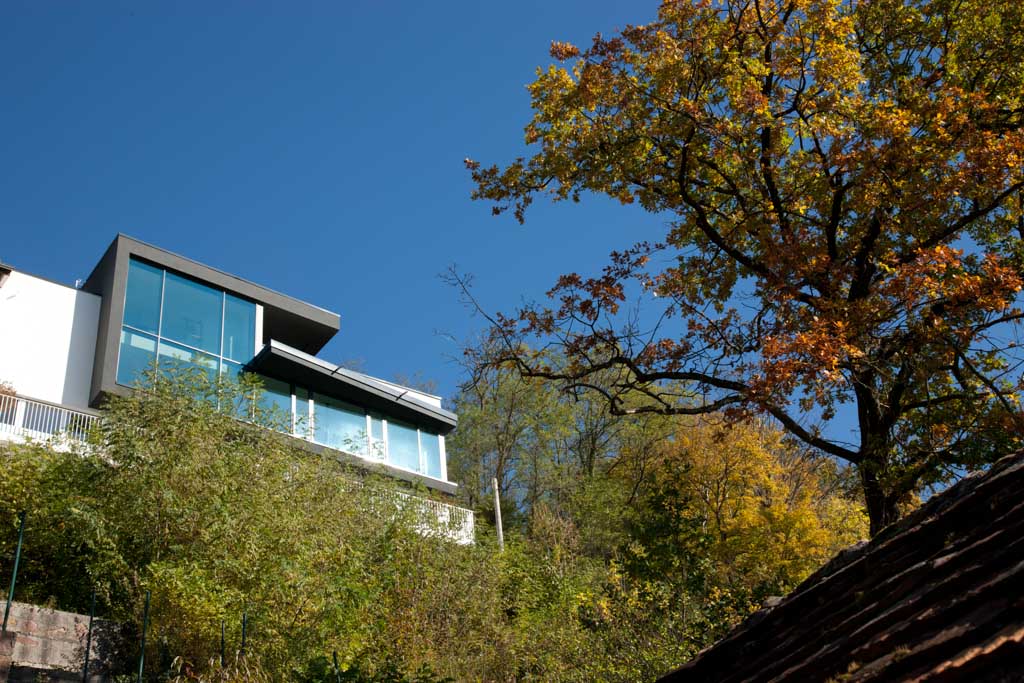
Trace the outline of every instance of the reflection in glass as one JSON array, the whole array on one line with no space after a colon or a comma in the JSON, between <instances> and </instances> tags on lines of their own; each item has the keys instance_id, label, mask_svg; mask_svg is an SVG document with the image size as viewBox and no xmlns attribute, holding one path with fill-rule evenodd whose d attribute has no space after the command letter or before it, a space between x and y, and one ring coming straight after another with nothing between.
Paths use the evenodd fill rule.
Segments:
<instances>
[{"instance_id":1,"label":"reflection in glass","mask_svg":"<svg viewBox=\"0 0 1024 683\"><path fill-rule=\"evenodd\" d=\"M314 440L318 443L354 454L365 455L367 451L366 419L364 413L356 406L318 394L314 394L315 413L314 418L315 433Z\"/></svg>"},{"instance_id":2,"label":"reflection in glass","mask_svg":"<svg viewBox=\"0 0 1024 683\"><path fill-rule=\"evenodd\" d=\"M384 459L386 455L386 447L384 434L383 421L380 416L370 416L370 455L375 458Z\"/></svg>"},{"instance_id":3,"label":"reflection in glass","mask_svg":"<svg viewBox=\"0 0 1024 683\"><path fill-rule=\"evenodd\" d=\"M236 418L247 420L251 418L251 403L248 397L240 391L236 388L222 394L222 401L224 396L233 397L229 406L222 402L221 409L227 411ZM241 379L242 365L231 361L222 360L220 366L220 379L230 385L238 385Z\"/></svg>"},{"instance_id":4,"label":"reflection in glass","mask_svg":"<svg viewBox=\"0 0 1024 683\"><path fill-rule=\"evenodd\" d=\"M223 380L236 383L240 381L240 376L242 373L242 364L228 361L222 361L221 366L221 376Z\"/></svg>"},{"instance_id":5,"label":"reflection in glass","mask_svg":"<svg viewBox=\"0 0 1024 683\"><path fill-rule=\"evenodd\" d=\"M165 281L161 336L215 354L220 352L223 293L208 287L168 272Z\"/></svg>"},{"instance_id":6,"label":"reflection in glass","mask_svg":"<svg viewBox=\"0 0 1024 683\"><path fill-rule=\"evenodd\" d=\"M260 409L260 422L266 426L290 433L292 432L292 408L291 387L289 383L268 377L259 376L264 386L257 403Z\"/></svg>"},{"instance_id":7,"label":"reflection in glass","mask_svg":"<svg viewBox=\"0 0 1024 683\"><path fill-rule=\"evenodd\" d=\"M205 373L211 383L216 382L218 369L218 361L216 357L161 340L159 344L158 357L159 368L166 376L179 372L188 372L196 369Z\"/></svg>"},{"instance_id":8,"label":"reflection in glass","mask_svg":"<svg viewBox=\"0 0 1024 683\"><path fill-rule=\"evenodd\" d=\"M438 435L420 430L420 444L424 459L425 465L425 469L424 473L429 476L440 479L442 476L441 468L440 439Z\"/></svg>"},{"instance_id":9,"label":"reflection in glass","mask_svg":"<svg viewBox=\"0 0 1024 683\"><path fill-rule=\"evenodd\" d=\"M313 422L309 415L309 391L300 387L295 387L295 433L305 439L312 439Z\"/></svg>"},{"instance_id":10,"label":"reflection in glass","mask_svg":"<svg viewBox=\"0 0 1024 683\"><path fill-rule=\"evenodd\" d=\"M415 428L393 421L388 421L388 460L390 464L414 471L419 471L419 453L417 432Z\"/></svg>"},{"instance_id":11,"label":"reflection in glass","mask_svg":"<svg viewBox=\"0 0 1024 683\"><path fill-rule=\"evenodd\" d=\"M156 334L158 332L163 276L163 270L135 260L130 260L125 297L124 324L138 329Z\"/></svg>"},{"instance_id":12,"label":"reflection in glass","mask_svg":"<svg viewBox=\"0 0 1024 683\"><path fill-rule=\"evenodd\" d=\"M152 369L156 356L156 341L154 337L123 328L121 334L119 358L116 379L119 384L130 386L143 379L143 373Z\"/></svg>"},{"instance_id":13,"label":"reflection in glass","mask_svg":"<svg viewBox=\"0 0 1024 683\"><path fill-rule=\"evenodd\" d=\"M254 304L226 293L224 305L224 335L222 356L238 361L248 361L253 355L255 351L255 342L256 308Z\"/></svg>"}]
</instances>

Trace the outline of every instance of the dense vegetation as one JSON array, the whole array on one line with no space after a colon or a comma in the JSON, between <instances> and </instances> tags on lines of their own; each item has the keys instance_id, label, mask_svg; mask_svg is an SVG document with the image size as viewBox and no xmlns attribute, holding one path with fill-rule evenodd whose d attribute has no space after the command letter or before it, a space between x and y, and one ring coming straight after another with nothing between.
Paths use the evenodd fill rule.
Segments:
<instances>
[{"instance_id":1,"label":"dense vegetation","mask_svg":"<svg viewBox=\"0 0 1024 683\"><path fill-rule=\"evenodd\" d=\"M250 387L216 387L192 380L157 381L151 390L112 400L90 446L64 454L39 446L0 446L0 553L6 571L15 541L17 510L29 512L17 599L87 613L91 589L98 588L100 614L130 626L126 658L134 665L145 590L153 593L146 667L156 680L169 670L210 680L336 680L331 656L336 651L344 680L640 680L664 671L716 637L768 595L785 591L841 546L864 534L864 515L847 494L848 483L831 463L807 461L774 431L753 423L721 431L704 422L609 419L594 407L506 373L482 376L457 398L463 425L449 441L453 472L466 476L465 501L479 510L477 544L462 547L423 531L412 509L402 513L386 484L296 448L287 437L230 418L230 411L267 423L277 419L261 412ZM506 550L499 553L487 525L490 478L497 473L507 505ZM217 667L221 622L226 623L229 670ZM235 672L243 610L248 616L246 657Z\"/></svg>"},{"instance_id":2,"label":"dense vegetation","mask_svg":"<svg viewBox=\"0 0 1024 683\"><path fill-rule=\"evenodd\" d=\"M38 445L0 446L0 554L11 557L19 510L29 517L18 599L86 612L95 587L103 615L127 626L130 661L146 593L153 595L147 667L152 679L362 681L645 681L694 655L773 594L785 593L844 545L891 524L924 486L943 483L1024 441L1019 333L1024 275L1024 70L1020 69L1024 9L1010 0L886 0L859 2L701 0L663 3L656 21L580 47L553 42L551 66L530 86L534 115L525 132L534 153L500 168L466 160L480 198L522 219L536 196L572 201L592 192L659 214L668 228L662 241L626 246L597 277L567 273L551 289L552 303L492 317L488 344L468 352L471 376L454 400L461 426L447 441L450 477L462 483L460 501L478 513L477 543L456 546L381 479L345 467L329 454L313 455L270 428L281 417L261 410L256 385L211 385L199 377L154 378L151 388L110 402L88 445L66 453ZM492 480L496 480L508 544L500 551L486 522L497 518ZM217 663L223 624L231 652L226 670ZM857 437L847 444L844 424L854 416ZM240 648L242 614L249 625L247 648ZM628 308L634 294L650 309Z\"/></svg>"}]
</instances>

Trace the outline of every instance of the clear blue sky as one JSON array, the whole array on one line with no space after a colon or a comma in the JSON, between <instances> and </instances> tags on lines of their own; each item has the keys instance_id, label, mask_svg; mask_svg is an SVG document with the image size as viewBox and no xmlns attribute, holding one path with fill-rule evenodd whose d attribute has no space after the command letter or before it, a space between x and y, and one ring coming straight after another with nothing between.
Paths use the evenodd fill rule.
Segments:
<instances>
[{"instance_id":1,"label":"clear blue sky","mask_svg":"<svg viewBox=\"0 0 1024 683\"><path fill-rule=\"evenodd\" d=\"M661 220L595 198L579 205L538 205L522 228L509 217L492 218L487 205L469 201L470 183L462 158L501 163L523 153L522 129L531 114L526 89L538 65L547 65L550 40L588 41L593 34L652 19L657 4L591 0L510 2L73 2L8 0L0 5L0 126L0 259L24 270L69 283L86 276L116 232L120 231L340 313L343 329L320 355L333 361L361 360L363 370L382 377L421 374L451 396L461 372L448 358L458 354L459 342L481 328L437 276L451 263L475 276L478 295L490 309L508 310L524 299L538 299L561 272L596 272L610 251L658 234Z\"/></svg>"}]
</instances>

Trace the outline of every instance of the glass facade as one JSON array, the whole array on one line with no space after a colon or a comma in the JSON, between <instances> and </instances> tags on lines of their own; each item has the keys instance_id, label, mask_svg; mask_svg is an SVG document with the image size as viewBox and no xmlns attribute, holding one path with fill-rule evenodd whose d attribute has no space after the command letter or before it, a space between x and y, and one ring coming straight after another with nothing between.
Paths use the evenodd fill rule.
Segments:
<instances>
[{"instance_id":1,"label":"glass facade","mask_svg":"<svg viewBox=\"0 0 1024 683\"><path fill-rule=\"evenodd\" d=\"M158 333L163 286L163 271L155 267L136 261L130 261L124 315L124 324L138 330L154 334Z\"/></svg>"},{"instance_id":2,"label":"glass facade","mask_svg":"<svg viewBox=\"0 0 1024 683\"><path fill-rule=\"evenodd\" d=\"M419 463L419 457L418 434L415 428L401 423L392 421L388 423L388 457L389 462L405 469L416 471L420 470Z\"/></svg>"},{"instance_id":3,"label":"glass facade","mask_svg":"<svg viewBox=\"0 0 1024 683\"><path fill-rule=\"evenodd\" d=\"M266 426L292 432L296 429L292 415L292 399L291 388L288 383L269 378L263 378L263 390L258 399L258 405L260 409L260 422Z\"/></svg>"},{"instance_id":4,"label":"glass facade","mask_svg":"<svg viewBox=\"0 0 1024 683\"><path fill-rule=\"evenodd\" d=\"M431 477L438 478L442 478L441 457L441 436L420 430L420 449L423 459L423 472Z\"/></svg>"},{"instance_id":5,"label":"glass facade","mask_svg":"<svg viewBox=\"0 0 1024 683\"><path fill-rule=\"evenodd\" d=\"M367 437L367 420L364 412L354 405L319 394L314 394L314 442L357 455L366 455L368 442Z\"/></svg>"},{"instance_id":6,"label":"glass facade","mask_svg":"<svg viewBox=\"0 0 1024 683\"><path fill-rule=\"evenodd\" d=\"M256 304L241 299L223 291L140 261L132 259L129 264L121 340L116 379L119 384L132 385L139 381L140 374L156 365L161 370L168 371L172 368L196 368L214 379L220 374L235 377L240 373L242 365L255 354Z\"/></svg>"},{"instance_id":7,"label":"glass facade","mask_svg":"<svg viewBox=\"0 0 1024 683\"><path fill-rule=\"evenodd\" d=\"M136 378L143 372L152 368L156 359L157 339L153 336L137 332L123 326L121 334L119 360L116 378L118 383L129 385L134 383Z\"/></svg>"},{"instance_id":8,"label":"glass facade","mask_svg":"<svg viewBox=\"0 0 1024 683\"><path fill-rule=\"evenodd\" d=\"M370 431L370 441L369 445L371 457L382 460L387 456L386 439L384 429L384 420L381 416L369 415Z\"/></svg>"},{"instance_id":9,"label":"glass facade","mask_svg":"<svg viewBox=\"0 0 1024 683\"><path fill-rule=\"evenodd\" d=\"M393 420L383 415L366 411L362 407L336 398L313 392L277 379L260 376L264 388L257 401L262 416L256 419L262 424L334 449L362 457L381 461L396 467L443 480L446 474L442 465L443 437L410 424Z\"/></svg>"},{"instance_id":10,"label":"glass facade","mask_svg":"<svg viewBox=\"0 0 1024 683\"><path fill-rule=\"evenodd\" d=\"M165 273L163 304L161 318L160 336L168 339L172 339L196 349L219 355L221 351L221 336L225 293L170 273Z\"/></svg>"},{"instance_id":11,"label":"glass facade","mask_svg":"<svg viewBox=\"0 0 1024 683\"><path fill-rule=\"evenodd\" d=\"M116 381L128 386L138 383L140 374L155 367L163 371L181 367L198 369L210 378L236 378L255 353L257 305L223 291L132 258L129 263ZM362 407L269 377L261 377L264 388L256 401L259 411L241 405L220 407L241 419L257 421L264 426L289 433L322 445L438 479L444 479L443 437L410 424L391 420L387 416L365 411Z\"/></svg>"},{"instance_id":12,"label":"glass facade","mask_svg":"<svg viewBox=\"0 0 1024 683\"><path fill-rule=\"evenodd\" d=\"M254 305L230 294L226 294L224 304L224 334L222 352L223 357L245 363L251 358L255 347L256 310Z\"/></svg>"}]
</instances>

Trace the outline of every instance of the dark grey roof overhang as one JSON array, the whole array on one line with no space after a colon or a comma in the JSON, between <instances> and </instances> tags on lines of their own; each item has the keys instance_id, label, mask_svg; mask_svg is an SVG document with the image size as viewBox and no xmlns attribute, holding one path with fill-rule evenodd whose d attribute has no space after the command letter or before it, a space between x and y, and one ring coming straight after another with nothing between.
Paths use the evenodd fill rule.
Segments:
<instances>
[{"instance_id":1,"label":"dark grey roof overhang","mask_svg":"<svg viewBox=\"0 0 1024 683\"><path fill-rule=\"evenodd\" d=\"M264 337L280 339L289 345L309 353L316 353L340 330L340 318L338 314L280 293L244 279L125 235L118 234L105 256L85 281L83 289L101 295L112 296L123 301L128 258L135 257L220 288L262 305ZM114 292L102 282L109 277L106 270L116 270Z\"/></svg>"},{"instance_id":2,"label":"dark grey roof overhang","mask_svg":"<svg viewBox=\"0 0 1024 683\"><path fill-rule=\"evenodd\" d=\"M357 404L371 410L445 434L453 430L457 423L455 414L409 396L407 392L375 380L371 377L336 366L275 341L270 341L246 367L250 370L280 379L289 381L322 394Z\"/></svg>"}]
</instances>

